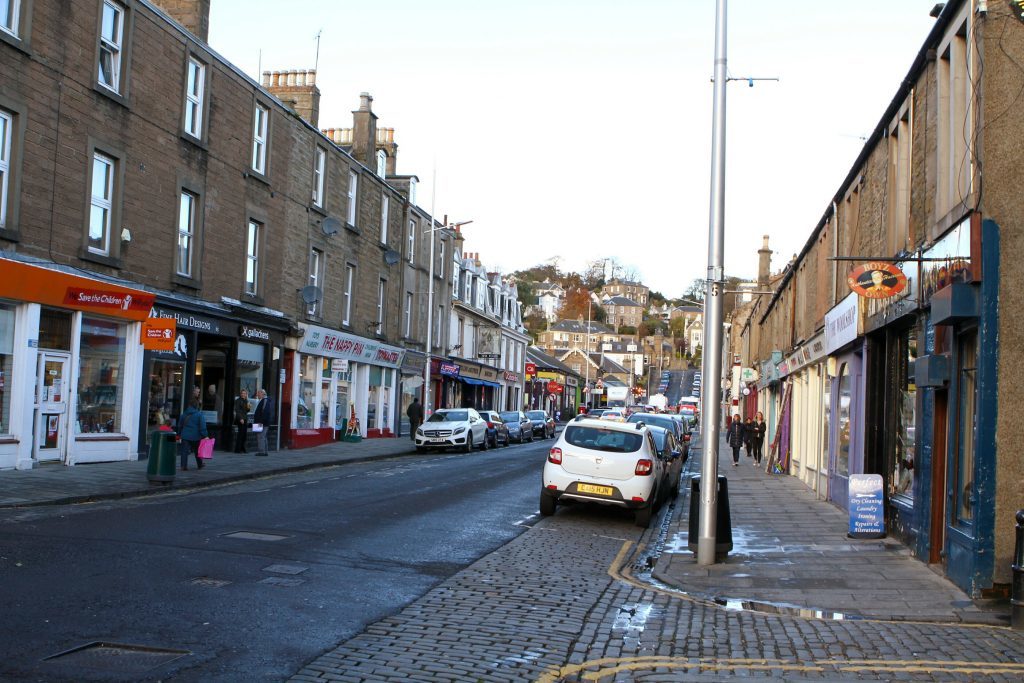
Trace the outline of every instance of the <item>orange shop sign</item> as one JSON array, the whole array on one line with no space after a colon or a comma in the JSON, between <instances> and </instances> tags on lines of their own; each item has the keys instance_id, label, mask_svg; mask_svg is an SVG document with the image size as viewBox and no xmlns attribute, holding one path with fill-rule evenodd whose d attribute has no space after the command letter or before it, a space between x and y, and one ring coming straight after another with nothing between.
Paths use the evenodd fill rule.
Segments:
<instances>
[{"instance_id":1,"label":"orange shop sign","mask_svg":"<svg viewBox=\"0 0 1024 683\"><path fill-rule=\"evenodd\" d=\"M176 318L147 318L142 324L140 341L145 349L159 351L173 351L176 340Z\"/></svg>"},{"instance_id":2,"label":"orange shop sign","mask_svg":"<svg viewBox=\"0 0 1024 683\"><path fill-rule=\"evenodd\" d=\"M868 262L855 267L848 276L848 284L851 290L860 296L872 299L883 299L891 297L903 291L908 285L907 277L895 264L886 262Z\"/></svg>"},{"instance_id":3,"label":"orange shop sign","mask_svg":"<svg viewBox=\"0 0 1024 683\"><path fill-rule=\"evenodd\" d=\"M141 322L147 320L156 296L146 292L45 268L6 259L0 259L0 297L102 314Z\"/></svg>"}]
</instances>

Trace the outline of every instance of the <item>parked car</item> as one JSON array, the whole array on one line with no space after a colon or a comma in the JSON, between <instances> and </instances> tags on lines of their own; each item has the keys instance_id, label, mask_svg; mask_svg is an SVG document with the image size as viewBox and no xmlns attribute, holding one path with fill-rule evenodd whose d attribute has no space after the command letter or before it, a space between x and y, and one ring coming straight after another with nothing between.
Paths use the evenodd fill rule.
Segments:
<instances>
[{"instance_id":1,"label":"parked car","mask_svg":"<svg viewBox=\"0 0 1024 683\"><path fill-rule=\"evenodd\" d=\"M476 446L484 450L488 449L487 424L476 410L470 408L437 410L416 430L415 443L417 451L422 452L429 449L438 449L459 448L468 453Z\"/></svg>"},{"instance_id":2,"label":"parked car","mask_svg":"<svg viewBox=\"0 0 1024 683\"><path fill-rule=\"evenodd\" d=\"M628 423L635 423L642 422L646 424L658 426L672 431L676 439L681 441L683 437L682 428L681 424L670 416L666 414L642 413L636 413L628 418Z\"/></svg>"},{"instance_id":3,"label":"parked car","mask_svg":"<svg viewBox=\"0 0 1024 683\"><path fill-rule=\"evenodd\" d=\"M533 441L533 436L532 421L527 417L523 411L504 411L499 414L507 428L509 435L509 439L521 444L526 440Z\"/></svg>"},{"instance_id":4,"label":"parked car","mask_svg":"<svg viewBox=\"0 0 1024 683\"><path fill-rule=\"evenodd\" d=\"M542 438L553 438L555 433L555 420L542 410L534 410L530 411L526 411L526 415L532 422L533 435Z\"/></svg>"},{"instance_id":5,"label":"parked car","mask_svg":"<svg viewBox=\"0 0 1024 683\"><path fill-rule=\"evenodd\" d=\"M543 471L540 498L540 513L545 516L553 515L559 502L580 501L622 507L634 511L636 525L647 528L666 480L665 466L650 430L646 425L587 419L569 422L550 450Z\"/></svg>"},{"instance_id":6,"label":"parked car","mask_svg":"<svg viewBox=\"0 0 1024 683\"><path fill-rule=\"evenodd\" d=\"M480 415L487 425L487 438L490 447L495 447L502 446L507 447L510 443L509 430L497 411L484 410L480 411Z\"/></svg>"},{"instance_id":7,"label":"parked car","mask_svg":"<svg viewBox=\"0 0 1024 683\"><path fill-rule=\"evenodd\" d=\"M593 408L584 413L584 416L589 418L598 419L605 413L607 409L597 408Z\"/></svg>"},{"instance_id":8,"label":"parked car","mask_svg":"<svg viewBox=\"0 0 1024 683\"><path fill-rule=\"evenodd\" d=\"M664 491L665 495L674 498L679 495L682 466L685 459L681 445L671 430L653 425L648 425L661 458L665 466L665 482Z\"/></svg>"},{"instance_id":9,"label":"parked car","mask_svg":"<svg viewBox=\"0 0 1024 683\"><path fill-rule=\"evenodd\" d=\"M602 412L599 419L612 421L625 422L627 417L625 413L622 409L614 408L607 409Z\"/></svg>"},{"instance_id":10,"label":"parked car","mask_svg":"<svg viewBox=\"0 0 1024 683\"><path fill-rule=\"evenodd\" d=\"M682 429L682 439L680 444L683 455L683 462L685 462L688 458L690 444L692 436L692 427L690 419L685 414L671 414L670 417L679 422Z\"/></svg>"}]
</instances>

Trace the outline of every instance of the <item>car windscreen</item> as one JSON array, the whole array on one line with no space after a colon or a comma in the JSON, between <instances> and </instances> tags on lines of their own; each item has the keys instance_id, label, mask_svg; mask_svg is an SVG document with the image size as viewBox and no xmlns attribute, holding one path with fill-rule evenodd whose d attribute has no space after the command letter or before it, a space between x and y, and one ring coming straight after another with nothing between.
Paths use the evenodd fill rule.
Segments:
<instances>
[{"instance_id":1,"label":"car windscreen","mask_svg":"<svg viewBox=\"0 0 1024 683\"><path fill-rule=\"evenodd\" d=\"M547 416L544 411L527 411L527 416L531 419L541 420L545 420Z\"/></svg>"},{"instance_id":2,"label":"car windscreen","mask_svg":"<svg viewBox=\"0 0 1024 683\"><path fill-rule=\"evenodd\" d=\"M467 421L469 418L468 411L436 411L426 422L452 422Z\"/></svg>"},{"instance_id":3,"label":"car windscreen","mask_svg":"<svg viewBox=\"0 0 1024 683\"><path fill-rule=\"evenodd\" d=\"M674 429L674 420L668 417L646 414L635 414L627 420L632 423L641 422L662 427L666 429Z\"/></svg>"},{"instance_id":4,"label":"car windscreen","mask_svg":"<svg viewBox=\"0 0 1024 683\"><path fill-rule=\"evenodd\" d=\"M518 412L503 412L499 414L500 418L505 422L519 422L521 418Z\"/></svg>"},{"instance_id":5,"label":"car windscreen","mask_svg":"<svg viewBox=\"0 0 1024 683\"><path fill-rule=\"evenodd\" d=\"M577 447L608 452L623 453L631 453L640 450L643 442L643 434L639 432L625 432L620 430L604 429L591 426L571 425L566 428L564 437L566 442Z\"/></svg>"}]
</instances>

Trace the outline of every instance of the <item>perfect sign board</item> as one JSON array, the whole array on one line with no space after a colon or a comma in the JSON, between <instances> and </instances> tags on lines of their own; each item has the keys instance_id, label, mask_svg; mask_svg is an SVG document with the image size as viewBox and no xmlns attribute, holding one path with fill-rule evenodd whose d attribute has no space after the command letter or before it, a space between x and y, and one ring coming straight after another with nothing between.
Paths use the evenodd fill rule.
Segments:
<instances>
[{"instance_id":1,"label":"perfect sign board","mask_svg":"<svg viewBox=\"0 0 1024 683\"><path fill-rule=\"evenodd\" d=\"M881 475L875 474L850 474L849 479L849 531L848 536L852 538L881 538L885 536L885 518L883 500L883 480Z\"/></svg>"}]
</instances>

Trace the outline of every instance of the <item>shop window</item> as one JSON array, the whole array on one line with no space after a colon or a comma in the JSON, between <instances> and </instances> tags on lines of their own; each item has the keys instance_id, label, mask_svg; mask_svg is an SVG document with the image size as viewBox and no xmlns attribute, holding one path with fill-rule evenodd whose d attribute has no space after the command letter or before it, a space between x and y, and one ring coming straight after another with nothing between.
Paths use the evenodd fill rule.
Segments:
<instances>
[{"instance_id":1,"label":"shop window","mask_svg":"<svg viewBox=\"0 0 1024 683\"><path fill-rule=\"evenodd\" d=\"M974 496L973 489L976 431L976 400L977 388L976 363L978 350L977 345L977 331L973 330L962 335L958 341L958 409L957 424L955 490L956 503L955 508L957 521L963 524L970 524L974 518Z\"/></svg>"},{"instance_id":2,"label":"shop window","mask_svg":"<svg viewBox=\"0 0 1024 683\"><path fill-rule=\"evenodd\" d=\"M852 381L847 364L843 364L840 371L839 384L839 399L838 432L835 473L843 477L849 477L849 461L851 441L851 426L850 422L852 394Z\"/></svg>"},{"instance_id":3,"label":"shop window","mask_svg":"<svg viewBox=\"0 0 1024 683\"><path fill-rule=\"evenodd\" d=\"M13 368L14 355L15 309L13 305L0 303L0 434L10 434L10 405L13 394L10 384Z\"/></svg>"},{"instance_id":4,"label":"shop window","mask_svg":"<svg viewBox=\"0 0 1024 683\"><path fill-rule=\"evenodd\" d=\"M832 380L825 372L823 387L823 392L822 396L823 400L822 438L821 463L828 463L828 456L830 444L831 410L831 388Z\"/></svg>"},{"instance_id":5,"label":"shop window","mask_svg":"<svg viewBox=\"0 0 1024 683\"><path fill-rule=\"evenodd\" d=\"M894 387L896 392L896 415L894 471L890 484L893 494L909 497L913 497L913 489L916 446L916 387L913 370L917 354L917 336L915 330L910 330L898 340L898 355Z\"/></svg>"},{"instance_id":6,"label":"shop window","mask_svg":"<svg viewBox=\"0 0 1024 683\"><path fill-rule=\"evenodd\" d=\"M147 415L147 434L164 426L177 430L177 421L184 409L183 394L185 362L176 360L153 359L150 377L150 385Z\"/></svg>"},{"instance_id":7,"label":"shop window","mask_svg":"<svg viewBox=\"0 0 1024 683\"><path fill-rule=\"evenodd\" d=\"M83 316L80 341L79 363L78 406L76 433L115 433L121 431L121 411L123 392L125 353L125 326L115 322Z\"/></svg>"},{"instance_id":8,"label":"shop window","mask_svg":"<svg viewBox=\"0 0 1024 683\"><path fill-rule=\"evenodd\" d=\"M315 356L303 355L300 362L300 381L296 423L298 428L313 428L313 418L316 400L316 392L320 371L320 358Z\"/></svg>"},{"instance_id":9,"label":"shop window","mask_svg":"<svg viewBox=\"0 0 1024 683\"><path fill-rule=\"evenodd\" d=\"M40 313L39 334L39 348L46 349L70 351L71 345L72 312L46 308L42 308Z\"/></svg>"},{"instance_id":10,"label":"shop window","mask_svg":"<svg viewBox=\"0 0 1024 683\"><path fill-rule=\"evenodd\" d=\"M262 387L263 370L265 358L265 346L244 342L238 342L238 391L246 390L251 399L255 397L257 389ZM251 400L254 412L256 403Z\"/></svg>"},{"instance_id":11,"label":"shop window","mask_svg":"<svg viewBox=\"0 0 1024 683\"><path fill-rule=\"evenodd\" d=\"M333 427L330 419L331 399L331 387L332 379L331 360L323 357L321 365L321 387L319 409L319 428L326 429Z\"/></svg>"},{"instance_id":12,"label":"shop window","mask_svg":"<svg viewBox=\"0 0 1024 683\"><path fill-rule=\"evenodd\" d=\"M224 411L224 400L226 383L227 356L225 352L217 349L202 349L198 352L195 367L194 385L203 387L201 394L201 408L208 426L216 426L221 424L221 416Z\"/></svg>"}]
</instances>

